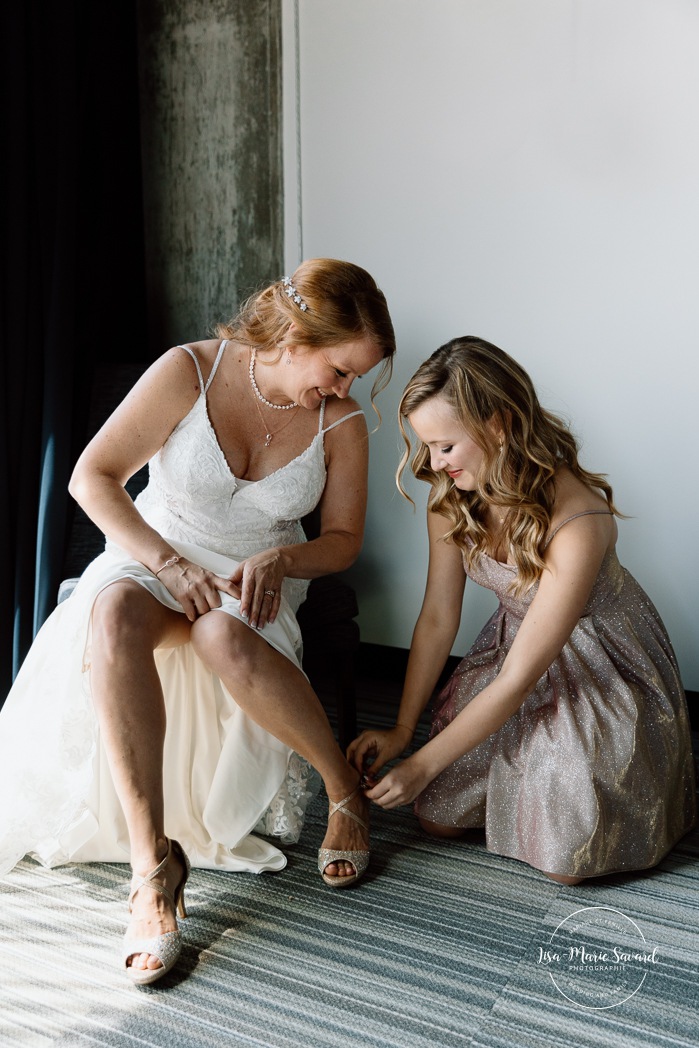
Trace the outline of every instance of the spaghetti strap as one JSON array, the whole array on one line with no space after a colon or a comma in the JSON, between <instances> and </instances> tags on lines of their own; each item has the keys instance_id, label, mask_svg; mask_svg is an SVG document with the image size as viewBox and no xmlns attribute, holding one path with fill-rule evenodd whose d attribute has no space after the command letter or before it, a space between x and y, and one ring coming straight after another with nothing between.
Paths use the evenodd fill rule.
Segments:
<instances>
[{"instance_id":1,"label":"spaghetti strap","mask_svg":"<svg viewBox=\"0 0 699 1048\"><path fill-rule=\"evenodd\" d=\"M191 348L185 345L177 345L181 348L191 356L194 362L196 368L200 386L201 395L205 396L214 378L219 365L228 340L223 339L221 343L207 382L205 384L198 358Z\"/></svg>"},{"instance_id":2,"label":"spaghetti strap","mask_svg":"<svg viewBox=\"0 0 699 1048\"><path fill-rule=\"evenodd\" d=\"M227 344L228 340L224 339L221 343L207 382L204 388L204 393L206 393L211 385L215 376Z\"/></svg>"},{"instance_id":3,"label":"spaghetti strap","mask_svg":"<svg viewBox=\"0 0 699 1048\"><path fill-rule=\"evenodd\" d=\"M587 515L608 515L615 516L610 510L589 510L587 511L582 511L574 514L557 525L553 532L547 538L544 548L546 548L561 528L571 521L579 517Z\"/></svg>"},{"instance_id":4,"label":"spaghetti strap","mask_svg":"<svg viewBox=\"0 0 699 1048\"><path fill-rule=\"evenodd\" d=\"M199 381L201 394L205 394L206 391L200 366L197 358L194 352L187 345L178 345L177 349L180 348L190 355L194 362L196 369Z\"/></svg>"},{"instance_id":5,"label":"spaghetti strap","mask_svg":"<svg viewBox=\"0 0 699 1048\"><path fill-rule=\"evenodd\" d=\"M321 430L323 433L327 433L337 426L341 424L347 420L353 417L360 415L364 415L364 412L361 410L357 410L347 414L334 422L326 428ZM323 421L321 418L321 426Z\"/></svg>"}]
</instances>

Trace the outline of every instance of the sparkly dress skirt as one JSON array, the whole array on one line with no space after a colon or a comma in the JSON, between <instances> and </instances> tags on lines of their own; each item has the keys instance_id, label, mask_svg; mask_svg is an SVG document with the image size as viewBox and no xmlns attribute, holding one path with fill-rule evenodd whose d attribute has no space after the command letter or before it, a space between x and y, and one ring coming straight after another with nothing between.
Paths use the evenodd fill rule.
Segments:
<instances>
[{"instance_id":1,"label":"sparkly dress skirt","mask_svg":"<svg viewBox=\"0 0 699 1048\"><path fill-rule=\"evenodd\" d=\"M673 650L660 617L644 591L611 552L606 556L585 611L564 648L517 712L496 733L445 769L416 799L416 813L425 820L453 827L484 827L489 851L518 859L546 872L583 877L647 868L657 864L694 824L696 816L695 778L686 702ZM501 603L435 702L431 735L436 735L497 676L535 592L535 587L521 599L508 593L515 569L482 556L470 575L497 594Z\"/></svg>"}]
</instances>

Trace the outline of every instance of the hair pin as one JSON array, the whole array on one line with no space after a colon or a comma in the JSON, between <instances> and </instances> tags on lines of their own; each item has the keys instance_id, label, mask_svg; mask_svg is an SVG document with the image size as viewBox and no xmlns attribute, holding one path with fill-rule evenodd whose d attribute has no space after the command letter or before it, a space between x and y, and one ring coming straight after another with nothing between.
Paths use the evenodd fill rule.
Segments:
<instances>
[{"instance_id":1,"label":"hair pin","mask_svg":"<svg viewBox=\"0 0 699 1048\"><path fill-rule=\"evenodd\" d=\"M291 282L290 278L284 277L282 281L287 296L293 300L299 307L301 311L307 311L308 307L306 303Z\"/></svg>"}]
</instances>

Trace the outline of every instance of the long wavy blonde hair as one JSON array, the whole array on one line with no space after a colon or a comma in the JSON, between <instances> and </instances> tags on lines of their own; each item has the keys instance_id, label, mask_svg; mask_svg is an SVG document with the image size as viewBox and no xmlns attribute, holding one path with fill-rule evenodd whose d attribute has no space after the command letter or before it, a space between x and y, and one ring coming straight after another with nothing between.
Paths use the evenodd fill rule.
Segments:
<instances>
[{"instance_id":1,"label":"long wavy blonde hair","mask_svg":"<svg viewBox=\"0 0 699 1048\"><path fill-rule=\"evenodd\" d=\"M220 338L232 338L258 349L273 348L284 339L288 345L301 345L313 348L327 347L367 338L382 352L383 363L371 391L372 405L376 395L385 387L390 379L396 346L394 331L384 294L368 272L355 264L335 259L317 258L301 262L289 280L308 308L304 311L289 295L281 280L276 281L244 302L237 315L227 323L218 325L216 332ZM295 326L294 334L288 334L293 322Z\"/></svg>"},{"instance_id":2,"label":"long wavy blonde hair","mask_svg":"<svg viewBox=\"0 0 699 1048\"><path fill-rule=\"evenodd\" d=\"M506 542L511 548L518 571L513 589L519 594L525 591L542 575L544 545L550 528L555 495L555 474L563 464L589 488L602 492L611 512L621 517L613 502L612 490L603 475L585 471L578 461L578 443L564 421L541 407L529 375L505 352L481 338L466 336L447 342L422 364L406 386L399 405L399 422L406 448L397 473L398 490L412 502L401 481L408 462L415 477L432 485L427 508L445 516L452 525L445 538L453 540L465 553L468 566L481 552L493 554L494 546ZM404 422L421 405L437 395L449 404L460 423L484 453L474 491L459 491L445 472L431 469L429 447L421 442L414 451ZM492 538L485 525L486 507L495 504L507 510L502 533ZM494 435L496 427L504 435L501 445Z\"/></svg>"}]
</instances>

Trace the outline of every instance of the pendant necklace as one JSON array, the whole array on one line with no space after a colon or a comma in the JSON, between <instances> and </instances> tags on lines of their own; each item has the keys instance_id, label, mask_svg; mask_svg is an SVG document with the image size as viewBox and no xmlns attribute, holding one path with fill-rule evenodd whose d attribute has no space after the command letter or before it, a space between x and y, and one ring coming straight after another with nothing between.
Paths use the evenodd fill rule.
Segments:
<instances>
[{"instance_id":1,"label":"pendant necklace","mask_svg":"<svg viewBox=\"0 0 699 1048\"><path fill-rule=\"evenodd\" d=\"M256 355L256 347L250 349L250 359L248 371L251 386L254 397L255 406L265 431L265 438L264 447L270 446L274 436L278 434L292 422L296 415L300 406L296 401L286 405L280 405L272 403L260 391L255 378L254 371ZM291 415L284 424L274 431L270 431L263 415L258 400L268 407L276 410L291 411Z\"/></svg>"},{"instance_id":2,"label":"pendant necklace","mask_svg":"<svg viewBox=\"0 0 699 1048\"><path fill-rule=\"evenodd\" d=\"M264 447L268 447L270 446L274 436L281 432L284 429L294 420L299 408L299 404L293 405L296 409L284 423L283 425L273 432L267 431L268 427L265 420L257 400L255 400L255 405L264 429L266 430L265 437Z\"/></svg>"}]
</instances>

